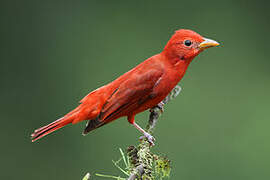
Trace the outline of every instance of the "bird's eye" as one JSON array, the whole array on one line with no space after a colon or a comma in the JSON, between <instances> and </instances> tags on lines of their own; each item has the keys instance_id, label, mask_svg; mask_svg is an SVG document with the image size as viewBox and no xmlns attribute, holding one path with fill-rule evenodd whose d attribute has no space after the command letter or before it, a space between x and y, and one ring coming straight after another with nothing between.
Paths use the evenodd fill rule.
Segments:
<instances>
[{"instance_id":1,"label":"bird's eye","mask_svg":"<svg viewBox=\"0 0 270 180\"><path fill-rule=\"evenodd\" d=\"M185 40L184 43L186 46L189 46L193 43L189 40Z\"/></svg>"}]
</instances>

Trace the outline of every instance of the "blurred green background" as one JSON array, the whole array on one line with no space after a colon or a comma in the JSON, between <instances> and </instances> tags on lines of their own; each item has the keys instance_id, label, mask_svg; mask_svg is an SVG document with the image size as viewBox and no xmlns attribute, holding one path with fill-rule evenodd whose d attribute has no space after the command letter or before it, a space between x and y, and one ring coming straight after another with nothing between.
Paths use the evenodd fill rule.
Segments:
<instances>
[{"instance_id":1,"label":"blurred green background","mask_svg":"<svg viewBox=\"0 0 270 180\"><path fill-rule=\"evenodd\" d=\"M165 111L156 128L155 135L157 142L153 150L168 156L173 166L171 179L194 180L263 180L270 179L270 124L269 120L270 110L270 80L269 39L270 23L269 1L106 1L92 1L88 0L70 1L13 1L0 2L1 68L1 156L0 175L1 179L22 179L33 180L63 179L68 180L81 179L86 172L122 175L111 163L112 159L117 160L120 156L118 148L125 148L129 145L137 143L140 135L124 118L120 119L97 130L85 137L81 136L84 123L66 127L34 143L30 142L30 135L33 130L60 117L78 105L78 101L91 91L111 81L149 57L161 51L174 31L181 28L187 28L220 42L223 46L205 51L194 60L180 84L183 89L180 95L165 107ZM148 111L137 116L137 122L144 127L148 118ZM97 176L92 179L102 179Z\"/></svg>"}]
</instances>

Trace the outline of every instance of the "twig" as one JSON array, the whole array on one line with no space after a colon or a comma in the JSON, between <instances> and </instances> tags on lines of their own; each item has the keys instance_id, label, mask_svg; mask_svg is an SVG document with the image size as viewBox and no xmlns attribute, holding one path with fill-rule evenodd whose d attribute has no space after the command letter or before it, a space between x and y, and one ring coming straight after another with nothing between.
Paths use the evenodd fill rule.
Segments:
<instances>
[{"instance_id":1,"label":"twig","mask_svg":"<svg viewBox=\"0 0 270 180\"><path fill-rule=\"evenodd\" d=\"M141 177L141 176L144 172L144 167L142 163L141 165L137 166L134 172L134 173L131 174L127 180L134 180L138 177L137 176Z\"/></svg>"},{"instance_id":2,"label":"twig","mask_svg":"<svg viewBox=\"0 0 270 180\"><path fill-rule=\"evenodd\" d=\"M157 121L159 117L163 111L163 106L176 97L181 91L182 90L180 86L178 85L177 84L174 88L166 98L157 106L151 109L150 110L149 123L148 121L147 130L148 132L153 133L153 131L156 125Z\"/></svg>"},{"instance_id":3,"label":"twig","mask_svg":"<svg viewBox=\"0 0 270 180\"><path fill-rule=\"evenodd\" d=\"M96 176L111 178L118 180L133 180L137 179L142 180L147 180L162 179L165 177L169 177L171 168L170 165L170 161L165 157L160 156L153 154L150 150L151 145L146 138L141 140L140 144L137 147L133 146L129 146L127 149L127 157L125 157L124 153L121 148L119 149L121 154L122 158L117 161L113 161L113 164L121 171L130 177L126 178L128 179L117 176L100 174L96 174ZM163 111L163 106L177 96L181 92L181 87L177 85L164 100L155 107L151 108L150 111L149 121L146 130L148 133L152 134L156 125L158 119ZM118 163L122 160L126 168L120 167ZM91 174L87 174L83 180L89 180Z\"/></svg>"},{"instance_id":4,"label":"twig","mask_svg":"<svg viewBox=\"0 0 270 180\"><path fill-rule=\"evenodd\" d=\"M127 180L134 180L139 177L142 179L141 177L145 174L147 174L147 177L151 177L145 179L150 179L152 176L152 168L153 156L150 152L150 146L147 140L142 140L137 150L134 146L130 146L128 149L128 154L132 154L128 157L132 160L134 167L134 169ZM165 99L157 106L151 109L150 108L150 113L148 125L146 130L151 134L152 134L156 125L157 121L163 110L163 105L166 104L177 96L181 91L181 88L178 84Z\"/></svg>"}]
</instances>

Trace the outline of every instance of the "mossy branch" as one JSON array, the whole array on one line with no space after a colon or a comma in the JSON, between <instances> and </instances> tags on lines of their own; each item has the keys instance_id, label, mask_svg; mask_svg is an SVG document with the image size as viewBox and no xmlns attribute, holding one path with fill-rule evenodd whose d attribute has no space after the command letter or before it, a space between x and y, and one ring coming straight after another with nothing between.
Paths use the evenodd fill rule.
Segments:
<instances>
[{"instance_id":1,"label":"mossy branch","mask_svg":"<svg viewBox=\"0 0 270 180\"><path fill-rule=\"evenodd\" d=\"M134 167L128 179L129 180L134 180L139 177L142 177L142 179L155 179L152 177L158 176L162 176L161 178L169 175L170 171L170 169L169 165L170 161L167 158L161 157L150 152L150 148L151 146L147 140L148 139L143 139L137 148L133 146L129 147L128 151L128 155L132 160L134 164ZM181 91L181 88L178 84L165 99L157 106L151 109L150 110L150 114L148 124L146 129L148 133L153 134L157 121L163 111L163 106L176 97ZM137 152L135 158L138 161L134 163L134 159L134 155L131 155L130 150L131 148L133 152Z\"/></svg>"},{"instance_id":2,"label":"mossy branch","mask_svg":"<svg viewBox=\"0 0 270 180\"><path fill-rule=\"evenodd\" d=\"M162 179L165 177L169 177L171 168L170 167L170 161L165 157L159 156L155 154L150 151L151 145L145 137L137 147L133 146L129 146L127 149L127 156L120 148L120 152L122 157L119 161L113 161L113 164L129 178L124 178L117 176L99 174L95 174L98 176L110 178L120 180L136 180L134 179L151 180ZM151 109L150 110L150 114L148 124L146 130L148 133L153 134L157 121L163 111L163 106L176 97L181 91L181 88L178 84L165 99L157 106ZM124 163L125 167L121 168L119 164L121 160ZM85 176L83 180L89 180L90 174Z\"/></svg>"}]
</instances>

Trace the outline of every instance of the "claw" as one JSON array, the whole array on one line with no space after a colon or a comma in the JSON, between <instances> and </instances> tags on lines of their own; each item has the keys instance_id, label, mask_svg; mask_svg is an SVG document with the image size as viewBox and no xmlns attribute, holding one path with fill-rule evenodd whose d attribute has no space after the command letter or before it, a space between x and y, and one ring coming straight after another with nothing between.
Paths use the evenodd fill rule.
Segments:
<instances>
[{"instance_id":1,"label":"claw","mask_svg":"<svg viewBox=\"0 0 270 180\"><path fill-rule=\"evenodd\" d=\"M155 138L144 130L138 125L134 122L133 121L133 126L145 135L141 137L140 138L141 141L143 138L147 138L147 139L150 144L150 146L154 146L154 144Z\"/></svg>"},{"instance_id":2,"label":"claw","mask_svg":"<svg viewBox=\"0 0 270 180\"><path fill-rule=\"evenodd\" d=\"M156 107L160 109L161 113L165 112L164 111L164 105L166 105L162 102L160 102Z\"/></svg>"},{"instance_id":3,"label":"claw","mask_svg":"<svg viewBox=\"0 0 270 180\"><path fill-rule=\"evenodd\" d=\"M151 135L149 133L145 132L143 137L142 135L140 138L141 141L143 138L146 138L147 140L150 144L150 146L154 146L155 145L154 142L155 142L155 138Z\"/></svg>"}]
</instances>

